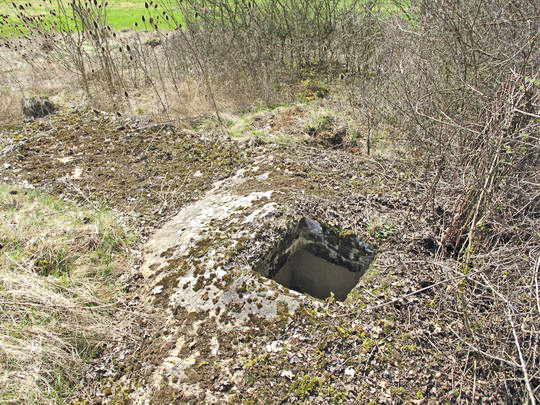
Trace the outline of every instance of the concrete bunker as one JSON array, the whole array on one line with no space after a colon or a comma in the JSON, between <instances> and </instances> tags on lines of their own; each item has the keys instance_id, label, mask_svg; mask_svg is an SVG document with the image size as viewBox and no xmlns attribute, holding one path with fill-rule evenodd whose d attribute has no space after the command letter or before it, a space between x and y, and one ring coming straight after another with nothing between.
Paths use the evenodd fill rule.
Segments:
<instances>
[{"instance_id":1,"label":"concrete bunker","mask_svg":"<svg viewBox=\"0 0 540 405\"><path fill-rule=\"evenodd\" d=\"M375 255L375 250L356 236L349 233L339 232L312 219L304 217L293 227L286 234L275 249L267 255L256 268L260 273L289 289L321 299L325 299L333 294L337 300L344 301L350 291L354 288L373 260Z\"/></svg>"}]
</instances>

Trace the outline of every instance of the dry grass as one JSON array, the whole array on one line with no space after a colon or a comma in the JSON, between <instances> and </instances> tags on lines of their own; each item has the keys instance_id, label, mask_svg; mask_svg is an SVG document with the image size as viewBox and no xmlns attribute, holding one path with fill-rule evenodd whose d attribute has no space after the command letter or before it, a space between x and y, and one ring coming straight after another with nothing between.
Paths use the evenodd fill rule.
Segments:
<instances>
[{"instance_id":1,"label":"dry grass","mask_svg":"<svg viewBox=\"0 0 540 405\"><path fill-rule=\"evenodd\" d=\"M296 96L290 90L290 84L299 82L310 65L329 66L345 57L347 67L357 66L369 52L349 46L359 40L368 48L378 35L362 30L353 38L349 35L324 38L326 32L340 21L347 26L364 27L363 19L371 20L372 11L345 1L343 5L357 11L359 20L350 21L348 11L339 9L339 16L322 12L327 9L325 1L290 3L287 17L296 22L305 20L307 9L319 14L311 46L304 46L306 33L300 28L287 31L285 40L276 33L270 20L281 13L257 5L256 12L242 3L240 14L226 24L230 29L226 33L212 28L214 19L200 3L176 4L187 19L189 15L192 20L188 30L167 31L146 22L170 19L169 29L180 28L169 3L159 2L161 8L146 10L144 14L137 17L139 27L143 26L150 31L112 32L101 8L90 2L81 8L66 4L52 33L47 20L34 19L30 5L28 17L20 26L14 21L6 20L5 25L12 30L21 29L32 34L29 39L13 38L0 40L0 61L4 65L13 65L11 77L19 83L14 87L0 76L0 89L12 89L20 98L46 94L53 102L60 93L62 100L71 100L82 91L87 95L85 102L98 109L148 115L175 116L179 114L190 117L214 114L220 122L219 112L246 110L257 104L272 104L292 101ZM47 67L45 71L60 87L44 86L49 78L41 79L36 73L42 65ZM246 13L257 17L248 28L238 25L237 17L244 21ZM14 103L4 115L8 116L16 111L19 103ZM199 28L198 20L203 10L205 16ZM280 27L283 22L280 16L277 21ZM65 29L75 25L79 30ZM247 31L239 36L238 29ZM289 28L297 25L286 22Z\"/></svg>"},{"instance_id":2,"label":"dry grass","mask_svg":"<svg viewBox=\"0 0 540 405\"><path fill-rule=\"evenodd\" d=\"M2 100L0 104L0 121L4 121L20 119L22 114L21 105L22 99L38 95L50 97L53 101L60 104L77 103L83 102L86 98L78 85L76 76L55 63L49 63L36 52L31 51L29 42L22 40L21 46L28 46L28 52L23 55L15 50L3 47L0 38L0 96Z\"/></svg>"},{"instance_id":3,"label":"dry grass","mask_svg":"<svg viewBox=\"0 0 540 405\"><path fill-rule=\"evenodd\" d=\"M85 364L101 352L105 344L122 336L122 332L112 317L119 294L117 280L129 264L127 257L129 243L133 243L133 237L111 212L79 207L45 194L0 184L0 340L0 403L46 404L63 402L77 386L85 370Z\"/></svg>"},{"instance_id":4,"label":"dry grass","mask_svg":"<svg viewBox=\"0 0 540 405\"><path fill-rule=\"evenodd\" d=\"M159 79L154 57L146 59L149 78L139 77L126 82L126 90L129 95L129 99L118 102L118 98L112 96L105 90L97 72L89 75L90 94L86 94L82 88L77 73L68 69L58 60L52 57L31 42L23 39L18 44L28 52L3 47L0 38L0 94L2 101L0 105L0 121L16 120L21 118L21 99L38 95L46 96L52 101L61 105L87 105L103 111L119 111L123 113L152 116L162 118L179 117L198 117L211 114L213 110L205 87L197 77L185 75L173 85L171 77L164 76ZM215 90L222 108L237 107L240 102L230 96L230 87L225 83L216 83ZM115 46L146 41L150 36L143 33L129 33L119 33ZM118 54L118 66L124 66L123 74L127 77L132 73L123 63ZM161 58L161 49L154 50L143 46L144 52L160 54L156 58ZM155 91L148 81L156 82ZM160 99L167 105L165 112ZM28 60L24 55L31 56Z\"/></svg>"}]
</instances>

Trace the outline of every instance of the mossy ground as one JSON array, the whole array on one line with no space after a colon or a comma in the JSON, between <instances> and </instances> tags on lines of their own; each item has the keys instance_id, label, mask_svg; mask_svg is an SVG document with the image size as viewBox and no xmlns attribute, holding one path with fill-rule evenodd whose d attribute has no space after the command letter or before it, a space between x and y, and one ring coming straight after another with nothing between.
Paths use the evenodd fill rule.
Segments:
<instances>
[{"instance_id":1,"label":"mossy ground","mask_svg":"<svg viewBox=\"0 0 540 405\"><path fill-rule=\"evenodd\" d=\"M71 199L97 205L105 204L134 215L139 223L155 224L163 221L187 202L195 200L214 181L228 177L241 165L249 151L242 151L236 143L225 141L204 141L187 131L171 130L150 124L138 125L136 121L89 110L72 110L64 111L50 119L7 126L0 129L0 141L5 145L19 145L13 152L0 157L7 179L14 181L25 181L31 185Z\"/></svg>"},{"instance_id":2,"label":"mossy ground","mask_svg":"<svg viewBox=\"0 0 540 405\"><path fill-rule=\"evenodd\" d=\"M138 124L133 120L87 111L65 110L55 116L37 121L6 127L2 132L5 145L17 144L13 151L0 157L0 165L10 169L8 176L12 181L25 182L67 198L96 205L106 205L125 212L143 232L149 233L181 207L197 198L216 181L230 176L243 167L259 166L257 173L271 173L265 181L251 179L243 185L245 192L273 190L296 204L300 194L307 192L301 206L313 216L349 230L370 229L368 225L376 213L381 216L407 212L412 205L399 195L407 190L387 191L388 174L404 168L387 163L385 173L378 170L381 164L343 150L329 150L316 144L309 146L297 143L265 145L243 149L244 144L224 139L217 141L203 141L191 132ZM358 382L385 370L393 363L396 375L420 362L408 353L405 360L392 341L403 332L387 325L395 325L399 316L392 307L369 318L356 312L370 304L370 295L356 291L346 304L309 305L295 313L282 312L275 322L252 318L256 331L218 333L216 319L205 319L203 314L184 314L176 309L175 318L203 322L197 342L199 364L188 377L210 390L220 390L229 383L218 380L221 372L204 361L209 352L212 339L217 335L224 360L230 354L239 363L230 367L244 370L246 378L230 398L233 403L267 403L277 398L288 403L300 401L307 403L317 397L327 403L362 403L369 393L370 384ZM158 364L162 355L172 348L173 340L158 331L132 360L119 368L117 377L126 374L136 386L145 380L139 373L140 361ZM411 230L407 223L394 218L394 232L365 232L365 236L379 244L396 242L397 231ZM401 293L395 283L404 287L415 283L395 277L393 289L379 289L380 277L366 287L380 300L386 300ZM171 267L171 274L160 280L165 286L162 294L153 304L164 306L180 273ZM197 401L196 397L183 396L166 384L152 399L160 404L180 397L187 401ZM266 347L276 328L285 329L287 345L277 352L268 353ZM412 398L420 388L403 380L399 394L404 400ZM192 255L195 261L207 254L215 241L202 240ZM110 384L110 398L124 397L126 382ZM231 267L246 248L239 242L228 260ZM221 323L238 309L233 306L218 315ZM355 370L356 379L348 382L343 373L350 368ZM251 342L249 350L240 349L229 342ZM415 340L402 340L398 345L414 346ZM298 348L296 361L291 356L291 347ZM283 370L290 372L293 377L281 377ZM378 197L381 190L387 190L385 197ZM220 244L231 242L225 238Z\"/></svg>"},{"instance_id":3,"label":"mossy ground","mask_svg":"<svg viewBox=\"0 0 540 405\"><path fill-rule=\"evenodd\" d=\"M229 331L219 329L239 308L233 304L211 318L208 312L187 312L180 306L171 313L175 323L183 327L173 332L162 327L164 320L141 322L137 334L142 341L128 350L127 360L108 360L104 363L112 372L111 380L102 379L96 393L111 403L129 403L138 390L143 390L153 370L161 364L164 354L174 350L181 335L186 341L179 348L178 358L193 358L184 377L172 374L163 378L161 388L151 393L152 403L202 403L210 398L226 398L230 403L249 404L270 403L357 404L382 403L475 402L479 397L495 403L504 398L489 375L476 375L477 383L461 382L457 391L455 382L465 373L461 367L470 367L479 361L444 325L452 316L454 285L443 283L420 293L413 292L448 277L447 270L455 264L450 258L440 266L423 242L432 235L433 228L448 219L444 209L426 213L422 179L414 166L397 154L364 155L355 147L331 148L319 142L275 142L269 139L258 145L217 136L200 137L195 130L182 130L89 110L64 109L54 116L31 122L6 125L0 128L2 180L25 184L95 207L108 206L124 213L145 237L188 203L198 200L216 181L233 176L241 169L256 170L239 188L240 193L275 191L281 202L344 232L359 234L380 248L374 267L343 303L306 299L297 311L281 310L274 321L252 317L247 328ZM240 230L218 222L212 223L213 239L203 239L193 249L188 265L199 265L215 246L223 247L225 268L230 273L224 284L238 277L241 264L257 258L257 244L240 238L234 247L227 235ZM153 301L155 316L161 317L180 276L187 270L185 261L172 257L173 251L164 253L164 260L170 259L161 280L164 294ZM150 282L136 275L126 285L135 306ZM179 377L204 389L210 397L180 391L176 388ZM296 111L294 106L268 113L269 121ZM252 299L252 285L238 285L237 295ZM263 230L251 229L252 241L273 237ZM313 122L324 129L332 122L325 113ZM197 274L201 291L208 283ZM491 368L492 372L509 373L505 368ZM197 324L197 336L193 335L192 324ZM241 273L246 280L258 278ZM263 198L253 210L267 202ZM217 343L219 354L212 354Z\"/></svg>"}]
</instances>

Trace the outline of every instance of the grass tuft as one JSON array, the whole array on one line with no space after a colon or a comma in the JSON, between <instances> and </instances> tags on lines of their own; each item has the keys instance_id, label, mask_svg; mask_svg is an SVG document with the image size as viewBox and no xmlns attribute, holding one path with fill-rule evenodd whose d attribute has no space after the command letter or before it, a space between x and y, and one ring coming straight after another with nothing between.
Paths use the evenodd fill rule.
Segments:
<instances>
[{"instance_id":1,"label":"grass tuft","mask_svg":"<svg viewBox=\"0 0 540 405\"><path fill-rule=\"evenodd\" d=\"M0 184L0 402L34 404L58 403L67 399L76 388L84 373L87 362L99 355L108 341L120 339L122 333L113 320L115 305L119 298L118 278L129 264L127 255L136 238L111 211L82 207L39 192Z\"/></svg>"}]
</instances>

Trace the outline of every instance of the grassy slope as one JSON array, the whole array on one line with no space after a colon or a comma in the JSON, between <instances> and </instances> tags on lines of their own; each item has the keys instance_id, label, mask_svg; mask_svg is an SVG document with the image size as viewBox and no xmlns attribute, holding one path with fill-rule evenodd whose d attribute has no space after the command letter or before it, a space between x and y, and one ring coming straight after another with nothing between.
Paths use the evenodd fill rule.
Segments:
<instances>
[{"instance_id":1,"label":"grassy slope","mask_svg":"<svg viewBox=\"0 0 540 405\"><path fill-rule=\"evenodd\" d=\"M0 184L0 299L2 303L0 315L0 403L46 404L62 402L76 386L84 370L84 363L99 354L105 341L117 338L121 332L112 321L112 315L119 293L116 281L128 264L128 247L135 239L110 211L78 206L47 194Z\"/></svg>"}]
</instances>

